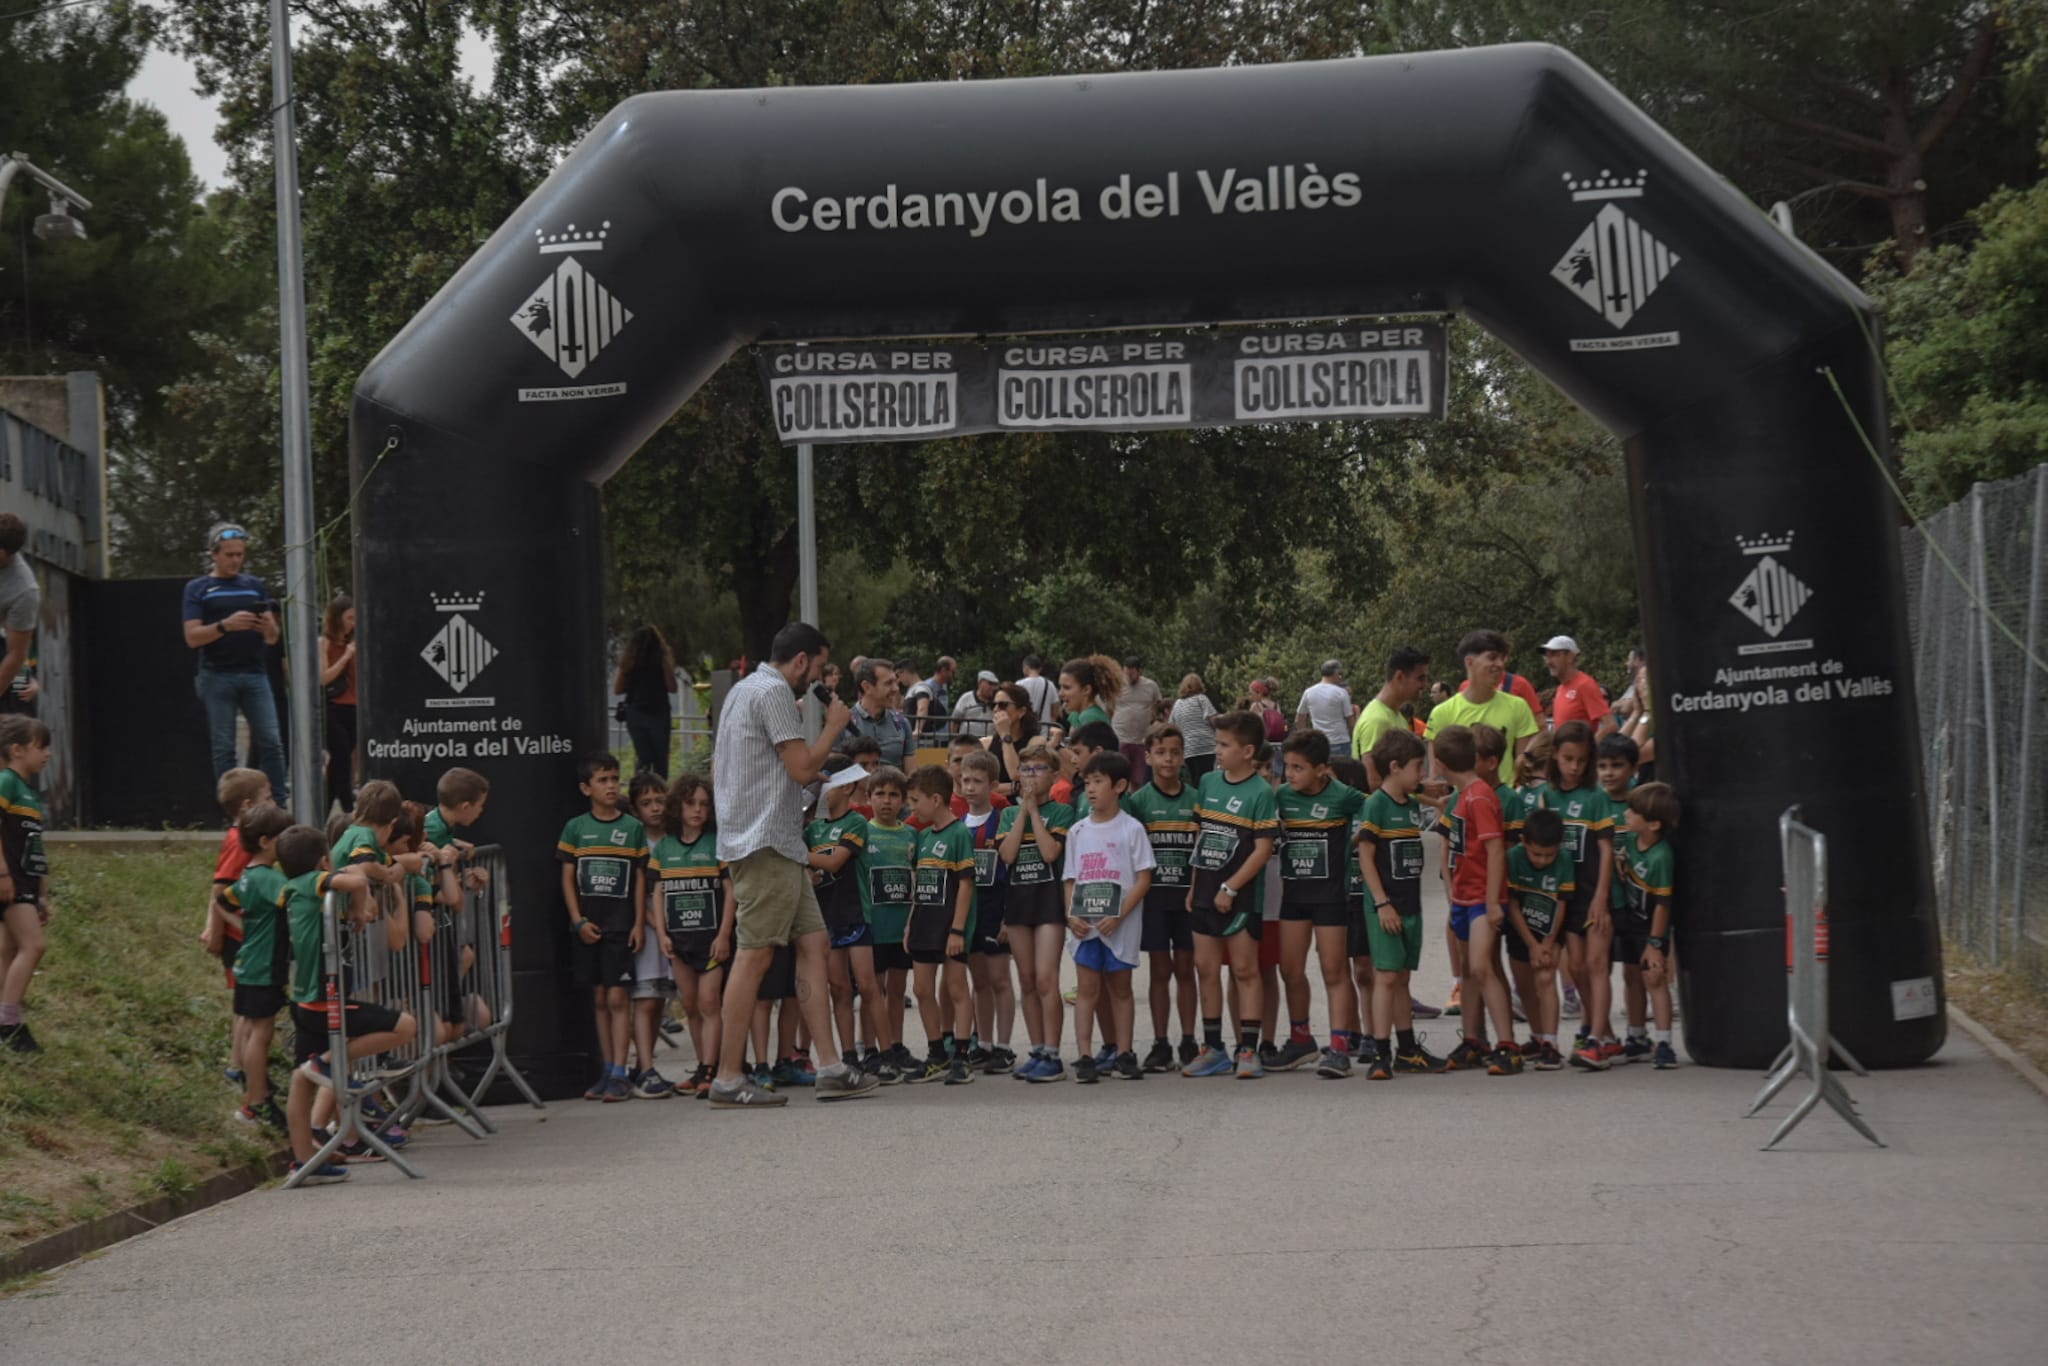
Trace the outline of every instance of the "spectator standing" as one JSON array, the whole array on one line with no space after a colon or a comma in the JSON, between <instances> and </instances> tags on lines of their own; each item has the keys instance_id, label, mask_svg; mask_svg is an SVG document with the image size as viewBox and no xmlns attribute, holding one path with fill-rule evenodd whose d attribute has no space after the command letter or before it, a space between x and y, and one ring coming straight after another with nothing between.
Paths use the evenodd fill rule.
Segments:
<instances>
[{"instance_id":1,"label":"spectator standing","mask_svg":"<svg viewBox=\"0 0 2048 1366\"><path fill-rule=\"evenodd\" d=\"M1123 659L1125 687L1116 700L1110 722L1118 737L1120 751L1131 766L1130 788L1134 791L1149 780L1146 738L1152 727L1161 719L1165 709L1164 695L1156 682L1143 674L1141 657L1132 654Z\"/></svg>"},{"instance_id":2,"label":"spectator standing","mask_svg":"<svg viewBox=\"0 0 2048 1366\"><path fill-rule=\"evenodd\" d=\"M1541 647L1547 668L1557 681L1552 707L1551 723L1555 728L1573 720L1585 721L1594 729L1596 741L1612 731L1616 723L1611 709L1599 682L1578 668L1579 650L1575 638L1558 634Z\"/></svg>"},{"instance_id":3,"label":"spectator standing","mask_svg":"<svg viewBox=\"0 0 2048 1366\"><path fill-rule=\"evenodd\" d=\"M1321 665L1321 680L1304 691L1298 705L1295 726L1298 730L1313 727L1330 740L1332 757L1351 757L1352 729L1359 712L1348 688L1344 685L1342 665L1338 659L1328 659Z\"/></svg>"},{"instance_id":4,"label":"spectator standing","mask_svg":"<svg viewBox=\"0 0 2048 1366\"><path fill-rule=\"evenodd\" d=\"M0 695L24 704L33 703L36 684L31 665L31 654L40 612L40 590L33 568L28 564L23 551L28 534L24 520L14 513L0 513L0 635L4 635L4 655L0 655ZM18 687L17 682L25 675L28 682ZM19 709L33 712L25 706Z\"/></svg>"},{"instance_id":5,"label":"spectator standing","mask_svg":"<svg viewBox=\"0 0 2048 1366\"><path fill-rule=\"evenodd\" d=\"M646 623L634 631L622 655L614 678L613 693L622 697L618 710L635 748L636 772L649 771L667 779L672 710L670 696L677 686L673 652L656 626Z\"/></svg>"},{"instance_id":6,"label":"spectator standing","mask_svg":"<svg viewBox=\"0 0 2048 1366\"><path fill-rule=\"evenodd\" d=\"M1204 682L1199 674L1190 672L1180 682L1177 699L1172 705L1168 719L1181 733L1183 739L1186 781L1196 787L1215 765L1216 737L1212 722L1217 710L1207 694Z\"/></svg>"},{"instance_id":7,"label":"spectator standing","mask_svg":"<svg viewBox=\"0 0 2048 1366\"><path fill-rule=\"evenodd\" d=\"M854 673L858 696L838 747L844 751L856 737L872 740L880 747L880 763L901 770L905 768L915 748L907 718L896 707L898 676L895 667L885 659L863 658Z\"/></svg>"},{"instance_id":8,"label":"spectator standing","mask_svg":"<svg viewBox=\"0 0 2048 1366\"><path fill-rule=\"evenodd\" d=\"M281 805L289 800L277 709L266 667L266 650L281 638L276 608L262 579L243 572L249 544L248 532L238 524L224 523L213 526L207 539L213 570L186 583L183 596L183 629L186 646L199 654L194 689L207 711L212 759L216 780L236 765L236 715L247 720L259 767L268 777Z\"/></svg>"},{"instance_id":9,"label":"spectator standing","mask_svg":"<svg viewBox=\"0 0 2048 1366\"><path fill-rule=\"evenodd\" d=\"M982 739L992 735L992 713L1001 679L990 670L980 670L977 675L973 689L963 694L952 708L954 736Z\"/></svg>"},{"instance_id":10,"label":"spectator standing","mask_svg":"<svg viewBox=\"0 0 2048 1366\"><path fill-rule=\"evenodd\" d=\"M324 615L320 638L322 665L321 681L325 702L326 776L326 810L331 811L337 804L343 813L354 810L354 771L357 735L357 647L354 638L356 612L348 595L337 595L329 604Z\"/></svg>"},{"instance_id":11,"label":"spectator standing","mask_svg":"<svg viewBox=\"0 0 2048 1366\"><path fill-rule=\"evenodd\" d=\"M1391 653L1387 665L1386 680L1379 692L1360 713L1352 734L1354 755L1369 757L1380 736L1391 730L1409 731L1412 725L1402 709L1415 703L1430 686L1428 654L1412 646L1398 646ZM1376 781L1384 782L1387 774L1374 774Z\"/></svg>"},{"instance_id":12,"label":"spectator standing","mask_svg":"<svg viewBox=\"0 0 2048 1366\"><path fill-rule=\"evenodd\" d=\"M1007 799L1016 797L1021 752L1038 733L1039 726L1027 690L1019 682L999 686L991 705L991 734L981 742L997 760L999 769L995 792Z\"/></svg>"},{"instance_id":13,"label":"spectator standing","mask_svg":"<svg viewBox=\"0 0 2048 1366\"><path fill-rule=\"evenodd\" d=\"M1027 693L1036 722L1040 728L1051 726L1057 718L1057 692L1052 680L1045 677L1043 672L1044 660L1035 654L1026 654L1021 661L1023 676L1016 681Z\"/></svg>"},{"instance_id":14,"label":"spectator standing","mask_svg":"<svg viewBox=\"0 0 2048 1366\"><path fill-rule=\"evenodd\" d=\"M798 1000L812 1040L833 1038L828 983L828 935L810 878L803 820L804 786L816 780L849 719L849 709L836 697L826 706L819 738L807 742L795 698L821 675L831 643L815 626L795 622L776 633L768 660L728 693L717 736L713 802L718 815L717 856L730 870L735 900L736 951L727 988L718 1074L709 1091L710 1104L722 1109L785 1105L787 1098L744 1078L741 1067L759 985L779 946L794 946ZM873 1091L879 1080L844 1061L817 1070L814 1093L821 1099L841 1099Z\"/></svg>"}]
</instances>

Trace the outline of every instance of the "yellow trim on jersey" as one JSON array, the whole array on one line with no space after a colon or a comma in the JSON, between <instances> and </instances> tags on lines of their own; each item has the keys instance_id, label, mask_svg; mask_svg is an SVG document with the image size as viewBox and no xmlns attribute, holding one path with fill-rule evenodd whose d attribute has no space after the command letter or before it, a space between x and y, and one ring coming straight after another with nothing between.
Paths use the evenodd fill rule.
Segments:
<instances>
[{"instance_id":1,"label":"yellow trim on jersey","mask_svg":"<svg viewBox=\"0 0 2048 1366\"><path fill-rule=\"evenodd\" d=\"M1383 842L1411 838L1419 840L1423 833L1417 826L1381 827L1367 821L1361 821L1359 833L1361 837L1367 834L1372 835L1376 842Z\"/></svg>"},{"instance_id":2,"label":"yellow trim on jersey","mask_svg":"<svg viewBox=\"0 0 2048 1366\"><path fill-rule=\"evenodd\" d=\"M558 852L569 854L575 857L598 856L620 857L644 859L648 857L648 849L644 846L572 846L564 842L558 842Z\"/></svg>"},{"instance_id":3,"label":"yellow trim on jersey","mask_svg":"<svg viewBox=\"0 0 2048 1366\"><path fill-rule=\"evenodd\" d=\"M18 817L23 817L40 819L43 814L39 806L33 804L27 805L18 805L9 801L4 797L0 797L0 814Z\"/></svg>"},{"instance_id":4,"label":"yellow trim on jersey","mask_svg":"<svg viewBox=\"0 0 2048 1366\"><path fill-rule=\"evenodd\" d=\"M931 854L920 857L915 865L917 869L933 868L956 872L972 870L975 862L972 858L962 861L946 861Z\"/></svg>"},{"instance_id":5,"label":"yellow trim on jersey","mask_svg":"<svg viewBox=\"0 0 2048 1366\"><path fill-rule=\"evenodd\" d=\"M652 870L657 880L664 881L675 878L701 878L709 880L716 879L725 874L725 864L701 865L665 865L656 863Z\"/></svg>"},{"instance_id":6,"label":"yellow trim on jersey","mask_svg":"<svg viewBox=\"0 0 2048 1366\"><path fill-rule=\"evenodd\" d=\"M1255 821L1250 818L1226 811L1197 806L1196 813L1198 820L1214 821L1219 824L1237 826L1257 833L1276 832L1280 826L1277 818L1269 818L1263 821Z\"/></svg>"}]
</instances>

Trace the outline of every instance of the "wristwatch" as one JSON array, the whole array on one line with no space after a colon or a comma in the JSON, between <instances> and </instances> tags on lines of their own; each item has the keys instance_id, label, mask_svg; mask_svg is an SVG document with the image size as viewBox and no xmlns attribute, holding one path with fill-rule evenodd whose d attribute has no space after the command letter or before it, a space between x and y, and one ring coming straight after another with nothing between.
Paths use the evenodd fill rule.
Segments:
<instances>
[{"instance_id":1,"label":"wristwatch","mask_svg":"<svg viewBox=\"0 0 2048 1366\"><path fill-rule=\"evenodd\" d=\"M1382 900L1374 902L1374 909L1392 907L1394 903L1389 900Z\"/></svg>"},{"instance_id":2,"label":"wristwatch","mask_svg":"<svg viewBox=\"0 0 2048 1366\"><path fill-rule=\"evenodd\" d=\"M1663 936L1651 936L1646 939L1647 946L1662 952L1666 950L1668 943L1668 938Z\"/></svg>"},{"instance_id":3,"label":"wristwatch","mask_svg":"<svg viewBox=\"0 0 2048 1366\"><path fill-rule=\"evenodd\" d=\"M1237 890L1227 883L1223 883L1218 890L1217 895L1228 895L1234 900L1238 894Z\"/></svg>"},{"instance_id":4,"label":"wristwatch","mask_svg":"<svg viewBox=\"0 0 2048 1366\"><path fill-rule=\"evenodd\" d=\"M964 938L965 932L963 928L953 927L948 930L949 937L954 936L959 936Z\"/></svg>"}]
</instances>

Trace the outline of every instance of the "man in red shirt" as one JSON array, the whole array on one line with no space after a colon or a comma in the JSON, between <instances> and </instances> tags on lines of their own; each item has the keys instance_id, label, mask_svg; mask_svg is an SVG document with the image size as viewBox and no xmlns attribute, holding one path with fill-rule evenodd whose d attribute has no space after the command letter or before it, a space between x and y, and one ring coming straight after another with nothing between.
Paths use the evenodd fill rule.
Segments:
<instances>
[{"instance_id":1,"label":"man in red shirt","mask_svg":"<svg viewBox=\"0 0 2048 1366\"><path fill-rule=\"evenodd\" d=\"M1596 741L1614 730L1616 724L1609 704L1597 680L1580 670L1577 663L1579 649L1574 638L1558 634L1541 647L1547 668L1557 680L1551 722L1553 726L1561 726L1570 720L1583 720L1593 728Z\"/></svg>"}]
</instances>

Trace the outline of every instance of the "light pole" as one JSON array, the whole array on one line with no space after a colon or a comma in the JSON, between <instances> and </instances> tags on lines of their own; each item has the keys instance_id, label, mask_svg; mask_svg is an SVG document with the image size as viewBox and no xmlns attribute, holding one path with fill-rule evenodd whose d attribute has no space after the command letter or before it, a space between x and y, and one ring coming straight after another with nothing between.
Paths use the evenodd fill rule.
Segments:
<instances>
[{"instance_id":1,"label":"light pole","mask_svg":"<svg viewBox=\"0 0 2048 1366\"><path fill-rule=\"evenodd\" d=\"M16 176L23 173L48 189L51 195L51 209L48 214L39 215L34 225L35 235L41 240L82 239L86 236L84 225L69 213L71 207L90 210L92 205L85 197L33 164L26 153L16 151L0 159L0 211L4 211L8 193Z\"/></svg>"}]
</instances>

